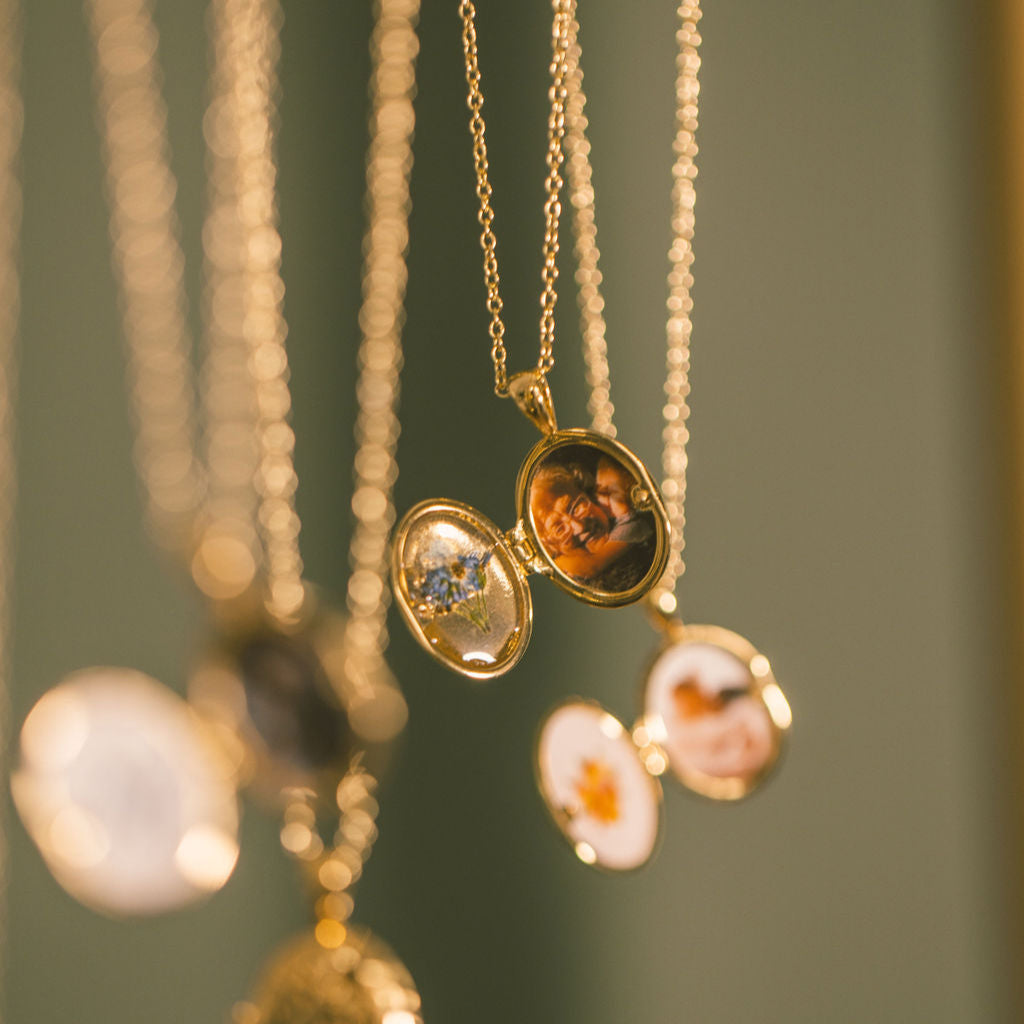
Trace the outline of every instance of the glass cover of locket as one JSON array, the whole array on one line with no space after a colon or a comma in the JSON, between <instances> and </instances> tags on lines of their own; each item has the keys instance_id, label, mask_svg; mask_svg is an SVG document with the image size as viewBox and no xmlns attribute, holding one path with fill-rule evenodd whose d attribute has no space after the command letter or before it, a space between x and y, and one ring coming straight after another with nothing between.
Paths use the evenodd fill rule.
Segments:
<instances>
[{"instance_id":1,"label":"glass cover of locket","mask_svg":"<svg viewBox=\"0 0 1024 1024\"><path fill-rule=\"evenodd\" d=\"M418 641L445 665L472 678L484 679L501 675L520 660L530 637L532 621L532 601L521 568L497 526L483 514L463 503L452 501L426 501L412 508L398 527L393 554L393 580L400 610Z\"/></svg>"},{"instance_id":2,"label":"glass cover of locket","mask_svg":"<svg viewBox=\"0 0 1024 1024\"><path fill-rule=\"evenodd\" d=\"M640 460L621 443L589 430L571 429L549 434L530 451L517 479L517 514L540 563L537 568L549 575L558 586L585 602L617 607L634 602L646 595L662 576L668 557L668 519L658 488Z\"/></svg>"},{"instance_id":3,"label":"glass cover of locket","mask_svg":"<svg viewBox=\"0 0 1024 1024\"><path fill-rule=\"evenodd\" d=\"M791 712L782 691L775 680L768 660L741 636L715 626L680 626L655 658L645 678L643 692L643 720L649 737L663 749L672 772L685 787L715 799L737 799L748 794L771 772L781 752L784 735L791 722Z\"/></svg>"}]
</instances>

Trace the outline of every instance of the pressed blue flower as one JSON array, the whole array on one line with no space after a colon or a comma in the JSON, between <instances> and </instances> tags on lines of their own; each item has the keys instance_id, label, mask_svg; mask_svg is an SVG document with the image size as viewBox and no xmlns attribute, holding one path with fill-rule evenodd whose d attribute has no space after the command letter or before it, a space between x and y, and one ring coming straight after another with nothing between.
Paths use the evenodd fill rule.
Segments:
<instances>
[{"instance_id":1,"label":"pressed blue flower","mask_svg":"<svg viewBox=\"0 0 1024 1024\"><path fill-rule=\"evenodd\" d=\"M482 554L462 554L447 558L443 552L439 552L440 560L426 569L413 587L415 596L432 610L433 614L454 612L467 618L483 630L489 629L489 617L483 592L486 586L486 567L493 553L489 551Z\"/></svg>"}]
</instances>

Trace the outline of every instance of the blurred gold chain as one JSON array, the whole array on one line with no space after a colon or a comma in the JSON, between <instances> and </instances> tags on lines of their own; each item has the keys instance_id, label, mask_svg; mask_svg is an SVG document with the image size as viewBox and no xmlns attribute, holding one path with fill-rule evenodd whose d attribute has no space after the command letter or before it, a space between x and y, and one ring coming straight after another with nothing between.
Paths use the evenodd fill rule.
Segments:
<instances>
[{"instance_id":1,"label":"blurred gold chain","mask_svg":"<svg viewBox=\"0 0 1024 1024\"><path fill-rule=\"evenodd\" d=\"M377 0L375 25L371 40L370 137L366 176L367 223L363 243L362 305L359 320L362 336L358 358L356 441L352 506L355 522L349 553L351 571L347 591L348 622L345 645L359 655L371 673L387 646L386 614L391 595L388 586L390 531L395 519L393 489L398 473L396 451L400 430L397 409L402 358L401 336L407 275L408 228L414 121L415 63L419 45L415 29L421 0Z\"/></svg>"},{"instance_id":2,"label":"blurred gold chain","mask_svg":"<svg viewBox=\"0 0 1024 1024\"><path fill-rule=\"evenodd\" d=\"M289 423L291 408L285 322L282 311L284 286L280 271L282 243L277 225L275 131L282 12L278 0L213 0L210 11L213 54L211 99L204 123L208 154L209 204L203 232L207 287L208 350L224 360L220 366L207 359L204 391L210 478L209 524L219 531L230 516L243 525L252 500L252 479L256 484L256 521L262 544L268 609L283 621L295 616L303 604L302 562L299 550L300 521L295 508L294 434Z\"/></svg>"},{"instance_id":3,"label":"blurred gold chain","mask_svg":"<svg viewBox=\"0 0 1024 1024\"><path fill-rule=\"evenodd\" d=\"M676 132L673 147L675 155L672 171L672 219L673 241L669 252L667 346L663 441L663 492L672 530L669 561L658 589L665 594L671 594L678 578L685 572L684 539L689 403L690 343L692 332L693 250L696 166L700 59L698 50L701 39L698 29L701 12L699 0L684 0L677 8L680 25L676 33L677 46L675 91L676 99Z\"/></svg>"},{"instance_id":4,"label":"blurred gold chain","mask_svg":"<svg viewBox=\"0 0 1024 1024\"><path fill-rule=\"evenodd\" d=\"M15 351L20 313L19 241L22 216L22 194L18 171L23 121L23 105L20 90L22 31L20 6L16 0L0 0L0 752L6 763L10 729L9 685L11 662L11 603L14 515L17 490L14 447L14 402L17 389L17 367ZM9 883L7 810L6 805L0 809L0 997L6 992L7 934L7 896Z\"/></svg>"},{"instance_id":5,"label":"blurred gold chain","mask_svg":"<svg viewBox=\"0 0 1024 1024\"><path fill-rule=\"evenodd\" d=\"M553 368L554 312L557 301L557 256L559 249L560 194L563 183L561 168L564 161L563 140L565 135L569 37L571 23L575 15L575 0L552 0L553 9L551 83L549 91L548 145L546 159L548 173L545 183L545 229L543 249L540 338L537 372L543 377ZM484 120L482 114L483 101L475 24L476 10L471 0L462 0L458 10L463 23L462 35L475 172L479 206L478 219L482 227L481 246L484 252L484 273L492 344L491 353L495 371L495 392L500 395L508 395L507 356L496 248L497 244L493 228L492 187L490 182Z\"/></svg>"},{"instance_id":6,"label":"blurred gold chain","mask_svg":"<svg viewBox=\"0 0 1024 1024\"><path fill-rule=\"evenodd\" d=\"M169 165L166 117L156 56L158 41L149 0L86 0L96 51L96 81L106 160L111 229L137 431L136 460L155 534L164 544L191 556L195 582L212 597L231 597L254 579L262 556L269 611L283 621L295 615L303 599L293 448L280 264L281 241L277 229L273 136L281 12L274 0L215 0L211 13L214 59L212 96L204 124L209 156L210 196L203 236L208 285L206 292L207 351L202 382L207 456L205 470L198 456L192 344L186 325L183 252L174 207L176 183Z\"/></svg>"},{"instance_id":7,"label":"blurred gold chain","mask_svg":"<svg viewBox=\"0 0 1024 1024\"><path fill-rule=\"evenodd\" d=\"M692 278L695 191L700 57L698 23L701 17L699 0L684 0L677 9L680 25L676 33L677 46L675 91L676 101L672 201L673 242L669 251L667 345L662 464L664 476L661 486L671 526L669 563L652 599L667 613L675 611L674 586L686 568L683 560L689 404L690 339L692 332ZM603 313L604 309L594 215L595 202L588 140L577 21L573 18L570 35L566 143L572 200L575 211L573 225L585 363L590 391L589 408L594 429L615 437Z\"/></svg>"},{"instance_id":8,"label":"blurred gold chain","mask_svg":"<svg viewBox=\"0 0 1024 1024\"><path fill-rule=\"evenodd\" d=\"M566 125L567 172L570 198L574 211L572 222L576 268L577 293L586 377L589 390L588 407L593 429L614 438L617 432L613 422L614 408L610 395L610 372L608 362L603 298L600 291L602 281L595 215L595 195L592 181L591 148L586 135L588 123L585 113L586 96L583 85L583 72L580 64L581 48L578 42L579 24L574 12L570 27L568 58Z\"/></svg>"},{"instance_id":9,"label":"blurred gold chain","mask_svg":"<svg viewBox=\"0 0 1024 1024\"><path fill-rule=\"evenodd\" d=\"M186 536L199 535L192 564L196 581L211 596L226 597L249 581L257 569L257 536L261 537L270 611L285 622L299 610L303 597L290 409L273 142L281 12L278 0L214 0L210 13L213 60L211 98L203 126L208 148L209 206L204 226L206 354L201 383L206 426L207 497L189 503ZM357 402L356 441L346 654L353 656L353 683L380 668L386 643L388 536L395 517L392 493L397 474L398 401L407 253L419 0L378 0L371 46L370 121ZM135 369L133 395L142 438L160 419L165 390L179 400L170 426L156 436L198 477L189 342L185 327L181 250L173 210L174 181L169 170L165 118L155 63L156 40L148 0L91 0L98 56L98 77L106 132L113 229L129 349ZM358 877L376 834L373 777L357 763L338 786L340 825L328 851L316 831L312 794L297 793L287 807L281 838L285 849L315 866L324 894L318 905L318 937L324 945L341 944L352 901L345 891ZM153 506L154 444L139 445L140 472ZM183 504L179 482L158 507ZM141 271L139 252L154 254ZM165 534L166 516L152 516Z\"/></svg>"},{"instance_id":10,"label":"blurred gold chain","mask_svg":"<svg viewBox=\"0 0 1024 1024\"><path fill-rule=\"evenodd\" d=\"M395 518L393 487L398 475L396 452L400 429L397 413L402 356L401 337L407 276L408 225L414 124L415 63L419 48L416 28L421 0L377 0L371 43L370 109L365 201L367 222L363 243L362 304L359 319L362 336L359 352L353 506L355 525L350 547L351 574L347 590L346 654L350 660L349 678L363 679L381 671L388 640L386 617L390 594L387 584L390 530ZM348 889L358 881L377 835L375 777L357 760L336 788L339 823L330 847L325 847L316 829L315 794L296 793L287 810L281 837L284 848L311 866L318 891L316 938L327 949L342 945L354 904Z\"/></svg>"},{"instance_id":11,"label":"blurred gold chain","mask_svg":"<svg viewBox=\"0 0 1024 1024\"><path fill-rule=\"evenodd\" d=\"M363 866L369 857L378 834L376 823L379 807L375 797L377 780L358 762L341 780L336 790L336 803L339 816L337 828L328 846L320 836L317 819L317 795L310 790L293 790L286 806L280 837L283 848L307 867L314 891L318 893L315 907L317 940L325 948L338 948L346 939L346 922L352 915L355 901L348 890L361 878Z\"/></svg>"},{"instance_id":12,"label":"blurred gold chain","mask_svg":"<svg viewBox=\"0 0 1024 1024\"><path fill-rule=\"evenodd\" d=\"M114 270L119 286L121 314L127 346L128 374L136 431L134 454L154 535L166 546L186 554L193 539L194 519L202 499L203 473L196 457L194 390L191 371L192 343L187 329L183 255L174 204L176 185L169 167L166 137L166 115L154 60L157 40L147 0L88 0L86 7L95 45L95 76L105 156Z\"/></svg>"}]
</instances>

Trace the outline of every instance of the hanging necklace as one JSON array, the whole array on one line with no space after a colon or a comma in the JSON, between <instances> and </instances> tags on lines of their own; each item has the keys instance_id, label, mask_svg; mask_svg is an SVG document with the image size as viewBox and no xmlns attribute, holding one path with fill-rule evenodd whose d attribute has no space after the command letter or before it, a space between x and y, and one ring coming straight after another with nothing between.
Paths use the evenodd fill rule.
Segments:
<instances>
[{"instance_id":1,"label":"hanging necklace","mask_svg":"<svg viewBox=\"0 0 1024 1024\"><path fill-rule=\"evenodd\" d=\"M678 6L679 17L672 206L673 241L670 254L662 491L672 528L666 572L648 598L652 620L662 636L662 645L644 676L641 717L630 733L614 716L595 703L573 699L556 708L542 724L535 754L539 786L555 821L582 861L614 871L640 867L653 854L660 830L661 788L657 778L668 769L686 787L711 799L735 800L751 792L776 765L792 715L767 659L742 636L717 626L684 624L676 615L675 585L683 573L691 319L692 252L699 57L699 2L688 0ZM572 201L575 208L575 252L578 268L580 321L591 393L590 408L594 429L614 436L594 211L577 23L574 17L570 29L567 111L567 149Z\"/></svg>"},{"instance_id":2,"label":"hanging necklace","mask_svg":"<svg viewBox=\"0 0 1024 1024\"><path fill-rule=\"evenodd\" d=\"M218 0L213 11L214 87L204 126L209 146L210 207L205 226L208 344L203 383L207 458L198 458L180 249L173 213L174 181L168 165L164 107L158 88L155 31L147 1L92 2L88 13L96 46L98 99L106 147L112 230L137 427L136 456L153 532L164 546L182 556L210 605L220 639L192 678L190 707L149 678L124 670L86 670L43 697L25 723L16 793L20 813L56 876L75 896L110 913L156 912L223 885L237 858L234 782L243 782L285 809L282 842L323 886L315 938L320 949L346 950L345 891L357 877L375 835L372 772L405 719L405 703L383 660L386 533L394 475L394 407L397 397L411 114L415 0L389 0L382 7L374 52L378 106L371 157L371 226L388 228L367 259L363 307L391 314L365 330L360 387L372 390L376 404L359 401L356 514L347 620L323 607L301 578L292 450L275 194L273 130L280 7L271 0ZM129 820L115 820L99 797L66 784L68 776L132 778L126 747L159 766L160 773L133 777L136 787L186 792L188 811L230 801L232 819L196 822L178 808L168 809L177 829L150 828L137 801L123 801ZM192 786L197 750L209 758L208 731L230 752ZM124 849L152 870L125 886ZM315 826L333 811L339 835L326 844ZM404 1004L413 1005L416 992L405 985ZM381 993L395 988L380 974ZM74 758L61 741L75 739ZM345 971L362 963L348 955Z\"/></svg>"},{"instance_id":3,"label":"hanging necklace","mask_svg":"<svg viewBox=\"0 0 1024 1024\"><path fill-rule=\"evenodd\" d=\"M527 455L516 481L517 524L505 533L480 512L458 501L432 500L415 505L396 528L391 576L398 605L416 640L447 667L475 679L493 678L511 669L523 655L532 629L532 603L525 577L537 571L576 598L595 605L614 607L639 601L657 584L668 558L669 523L657 486L640 460L617 440L593 430L558 430L547 375L554 364L554 319L564 136L568 41L575 0L553 0L552 58L549 114L539 353L536 368L509 375L485 131L474 5L464 0L460 7L482 250L496 394L511 398L545 436Z\"/></svg>"},{"instance_id":4,"label":"hanging necklace","mask_svg":"<svg viewBox=\"0 0 1024 1024\"><path fill-rule=\"evenodd\" d=\"M394 514L392 491L396 476L397 414L410 207L409 183L411 168L419 0L377 0L371 45L370 136L366 176L367 226L363 243L362 297L353 498L355 526L350 546L351 573L347 590L348 615L338 656L344 654L343 676L349 689L345 708L370 751L356 756L333 792L334 832L325 839L322 794L306 786L288 789L281 844L303 866L318 920L312 932L288 942L262 970L251 1000L235 1006L233 1018L238 1024L315 1024L324 1020L358 1024L421 1024L420 999L412 977L388 946L367 930L349 924L354 905L350 890L359 879L377 835L376 777L370 766L375 746L391 738L405 720L405 705L382 657L389 641L386 630L388 537Z\"/></svg>"}]
</instances>

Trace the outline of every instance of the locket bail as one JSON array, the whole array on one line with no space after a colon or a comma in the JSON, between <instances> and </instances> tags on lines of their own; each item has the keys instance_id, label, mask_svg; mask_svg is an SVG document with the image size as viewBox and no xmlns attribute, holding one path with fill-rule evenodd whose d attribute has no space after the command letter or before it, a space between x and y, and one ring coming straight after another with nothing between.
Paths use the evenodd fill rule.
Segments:
<instances>
[{"instance_id":1,"label":"locket bail","mask_svg":"<svg viewBox=\"0 0 1024 1024\"><path fill-rule=\"evenodd\" d=\"M551 391L545 374L537 370L528 370L513 375L508 381L508 392L522 413L545 435L551 435L558 430Z\"/></svg>"}]
</instances>

